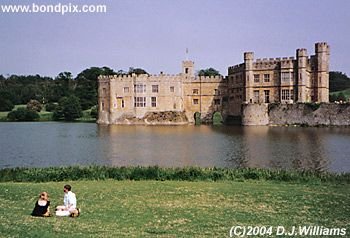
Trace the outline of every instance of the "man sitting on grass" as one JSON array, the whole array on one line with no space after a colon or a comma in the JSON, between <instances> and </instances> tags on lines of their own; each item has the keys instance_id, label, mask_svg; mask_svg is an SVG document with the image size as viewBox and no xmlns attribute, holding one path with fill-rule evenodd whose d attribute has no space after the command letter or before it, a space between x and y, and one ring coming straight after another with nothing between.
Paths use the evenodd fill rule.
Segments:
<instances>
[{"instance_id":1,"label":"man sitting on grass","mask_svg":"<svg viewBox=\"0 0 350 238\"><path fill-rule=\"evenodd\" d=\"M56 208L56 216L70 216L74 217L79 216L80 212L79 209L76 208L77 201L76 200L76 195L71 190L71 186L69 185L65 185L64 188L64 205L58 206Z\"/></svg>"}]
</instances>

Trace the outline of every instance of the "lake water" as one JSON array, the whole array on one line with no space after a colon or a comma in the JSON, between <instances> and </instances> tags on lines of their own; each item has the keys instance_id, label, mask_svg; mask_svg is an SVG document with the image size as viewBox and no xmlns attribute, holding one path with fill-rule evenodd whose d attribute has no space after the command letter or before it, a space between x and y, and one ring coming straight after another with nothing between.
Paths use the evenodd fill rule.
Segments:
<instances>
[{"instance_id":1,"label":"lake water","mask_svg":"<svg viewBox=\"0 0 350 238\"><path fill-rule=\"evenodd\" d=\"M163 167L181 167L186 166L215 167L246 167L291 168L300 168L314 170L338 172L350 172L350 128L317 128L281 127L193 126L101 126L91 123L58 123L54 122L32 123L0 123L0 168L19 167L38 167L82 165L134 166L139 165L143 166L156 165Z\"/></svg>"}]
</instances>

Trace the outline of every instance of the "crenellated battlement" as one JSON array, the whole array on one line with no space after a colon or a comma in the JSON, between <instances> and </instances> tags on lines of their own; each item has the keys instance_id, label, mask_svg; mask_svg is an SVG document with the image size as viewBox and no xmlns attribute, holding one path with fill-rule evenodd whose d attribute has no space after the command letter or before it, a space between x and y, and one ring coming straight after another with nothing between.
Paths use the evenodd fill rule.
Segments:
<instances>
[{"instance_id":1,"label":"crenellated battlement","mask_svg":"<svg viewBox=\"0 0 350 238\"><path fill-rule=\"evenodd\" d=\"M308 56L307 49L303 48L299 48L301 49L297 49L296 52L297 57L307 57Z\"/></svg>"},{"instance_id":2,"label":"crenellated battlement","mask_svg":"<svg viewBox=\"0 0 350 238\"><path fill-rule=\"evenodd\" d=\"M244 52L244 59L245 61L249 60L253 60L254 58L254 52Z\"/></svg>"},{"instance_id":3,"label":"crenellated battlement","mask_svg":"<svg viewBox=\"0 0 350 238\"><path fill-rule=\"evenodd\" d=\"M279 57L275 58L263 58L261 59L262 58L255 59L257 60L253 63L273 63L275 64L279 62L286 62L295 60L295 58L293 57Z\"/></svg>"},{"instance_id":4,"label":"crenellated battlement","mask_svg":"<svg viewBox=\"0 0 350 238\"><path fill-rule=\"evenodd\" d=\"M221 76L199 76L195 77L195 80L208 81L220 81L224 79L224 77L220 75Z\"/></svg>"},{"instance_id":5,"label":"crenellated battlement","mask_svg":"<svg viewBox=\"0 0 350 238\"><path fill-rule=\"evenodd\" d=\"M164 82L165 81L198 81L212 81L219 82L223 80L225 78L222 76L204 76L188 77L187 75L183 74L156 74L154 75L142 74L140 75L101 75L98 77L98 81L102 83L104 82L119 81L132 81L130 80L139 81L160 81Z\"/></svg>"},{"instance_id":6,"label":"crenellated battlement","mask_svg":"<svg viewBox=\"0 0 350 238\"><path fill-rule=\"evenodd\" d=\"M329 50L329 45L325 42L317 42L319 43L315 43L315 52L317 53L328 52Z\"/></svg>"},{"instance_id":7,"label":"crenellated battlement","mask_svg":"<svg viewBox=\"0 0 350 238\"><path fill-rule=\"evenodd\" d=\"M242 63L237 65L231 66L228 67L229 70L238 69L243 69L244 67L244 63Z\"/></svg>"},{"instance_id":8,"label":"crenellated battlement","mask_svg":"<svg viewBox=\"0 0 350 238\"><path fill-rule=\"evenodd\" d=\"M120 81L132 81L130 80L139 81L156 81L160 80L165 81L178 81L183 79L184 75L180 74L166 74L160 73L162 74L153 74L155 75L147 74L142 74L138 75L134 74L130 75L101 75L98 77L98 81L101 82Z\"/></svg>"}]
</instances>

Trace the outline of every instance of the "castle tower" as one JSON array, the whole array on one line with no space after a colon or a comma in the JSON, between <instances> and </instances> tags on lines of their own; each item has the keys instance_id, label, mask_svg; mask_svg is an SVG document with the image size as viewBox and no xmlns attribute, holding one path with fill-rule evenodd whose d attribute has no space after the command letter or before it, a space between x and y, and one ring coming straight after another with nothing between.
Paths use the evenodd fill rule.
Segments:
<instances>
[{"instance_id":1,"label":"castle tower","mask_svg":"<svg viewBox=\"0 0 350 238\"><path fill-rule=\"evenodd\" d=\"M190 77L194 76L194 62L189 60L187 60L182 62L182 72L185 76L189 76Z\"/></svg>"},{"instance_id":2,"label":"castle tower","mask_svg":"<svg viewBox=\"0 0 350 238\"><path fill-rule=\"evenodd\" d=\"M308 102L306 90L307 92L307 86L310 85L309 78L307 74L307 62L308 58L307 51L306 49L297 49L296 51L297 65L297 83L296 102Z\"/></svg>"},{"instance_id":3,"label":"castle tower","mask_svg":"<svg viewBox=\"0 0 350 238\"><path fill-rule=\"evenodd\" d=\"M318 101L316 102L329 102L329 62L330 50L329 45L325 42L315 43L315 51L317 64L317 70L315 80L315 85L317 85L315 88L315 92L317 96L316 100Z\"/></svg>"},{"instance_id":4,"label":"castle tower","mask_svg":"<svg viewBox=\"0 0 350 238\"><path fill-rule=\"evenodd\" d=\"M97 123L102 124L109 124L110 110L110 80L108 76L99 76L98 79L98 110L99 110Z\"/></svg>"},{"instance_id":5,"label":"castle tower","mask_svg":"<svg viewBox=\"0 0 350 238\"><path fill-rule=\"evenodd\" d=\"M245 86L246 88L245 97L244 101L248 102L252 102L253 100L253 67L254 53L252 52L245 52L244 55L245 73Z\"/></svg>"}]
</instances>

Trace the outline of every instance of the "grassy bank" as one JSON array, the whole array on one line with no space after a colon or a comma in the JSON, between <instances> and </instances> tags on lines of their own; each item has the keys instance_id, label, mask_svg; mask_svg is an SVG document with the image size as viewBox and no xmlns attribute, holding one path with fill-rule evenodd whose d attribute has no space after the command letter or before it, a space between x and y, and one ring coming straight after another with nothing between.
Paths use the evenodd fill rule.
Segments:
<instances>
[{"instance_id":1,"label":"grassy bank","mask_svg":"<svg viewBox=\"0 0 350 238\"><path fill-rule=\"evenodd\" d=\"M83 113L82 117L75 120L77 122L96 122L96 118L92 117L91 116L91 109L87 109L89 110L85 110L81 113ZM52 116L53 116L53 112L49 112L45 110L45 108L38 113L40 117L38 121L40 122L43 121L53 121ZM0 121L4 122L8 121L7 118L7 116L10 111L6 111L8 112L0 112ZM15 105L14 110L18 109L20 107L26 107L25 103L24 105Z\"/></svg>"},{"instance_id":2,"label":"grassy bank","mask_svg":"<svg viewBox=\"0 0 350 238\"><path fill-rule=\"evenodd\" d=\"M333 92L330 93L330 95L339 96L339 94L342 94L340 93L344 94L344 95L348 101L349 97L350 99L350 89L345 89L345 90Z\"/></svg>"},{"instance_id":3,"label":"grassy bank","mask_svg":"<svg viewBox=\"0 0 350 238\"><path fill-rule=\"evenodd\" d=\"M157 181L126 181L105 180L103 181L75 181L36 183L0 183L1 192L0 197L0 237L228 237L230 228L235 225L248 226L285 226L288 230L291 226L306 225L347 228L348 233L350 229L349 221L350 207L350 186L333 183L309 184L246 180L242 182L223 181L219 182ZM58 217L42 218L35 218L30 216L37 196L41 191L49 191L52 207L61 204L63 195L62 188L65 183L70 183L78 199L78 205L83 212L79 218L62 218Z\"/></svg>"},{"instance_id":4,"label":"grassy bank","mask_svg":"<svg viewBox=\"0 0 350 238\"><path fill-rule=\"evenodd\" d=\"M71 167L32 168L9 168L0 170L0 182L7 182L11 181L18 182L44 182L55 181L78 180L103 180L107 179L122 180L158 180L163 181L167 180L190 181L240 181L248 179L255 180L265 180L295 182L326 182L345 183L350 184L350 173L340 174L321 172L304 171L278 170L254 168L239 168L235 169L225 168L204 168L196 167L174 168L161 168L157 166L149 167L119 167L97 166L79 167L81 166L73 166Z\"/></svg>"}]
</instances>

